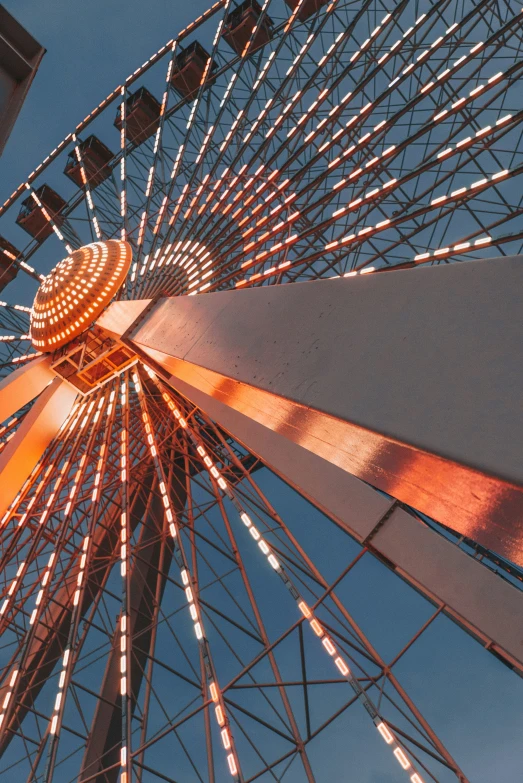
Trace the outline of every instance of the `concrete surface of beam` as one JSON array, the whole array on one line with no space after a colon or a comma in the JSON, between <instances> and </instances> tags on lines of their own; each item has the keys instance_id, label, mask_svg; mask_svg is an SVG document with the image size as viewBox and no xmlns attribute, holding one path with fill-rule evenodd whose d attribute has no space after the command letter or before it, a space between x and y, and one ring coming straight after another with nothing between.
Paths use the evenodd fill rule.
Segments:
<instances>
[{"instance_id":1,"label":"concrete surface of beam","mask_svg":"<svg viewBox=\"0 0 523 783\"><path fill-rule=\"evenodd\" d=\"M523 564L523 463L521 459L523 382L523 257L510 257L290 285L270 286L161 300L144 313L127 335L138 349L155 359L170 373L292 441L515 562Z\"/></svg>"}]
</instances>

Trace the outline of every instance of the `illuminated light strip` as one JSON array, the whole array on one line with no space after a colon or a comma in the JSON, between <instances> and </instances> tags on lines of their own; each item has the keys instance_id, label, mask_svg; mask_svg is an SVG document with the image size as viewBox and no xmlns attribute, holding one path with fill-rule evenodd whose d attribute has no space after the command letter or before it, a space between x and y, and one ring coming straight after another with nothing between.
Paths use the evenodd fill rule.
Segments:
<instances>
[{"instance_id":1,"label":"illuminated light strip","mask_svg":"<svg viewBox=\"0 0 523 783\"><path fill-rule=\"evenodd\" d=\"M445 157L459 150L460 152L463 148L467 148L475 143L477 139L483 138L484 136L493 132L500 126L513 119L513 114L508 114L497 120L494 126L488 125L476 131L475 136L469 136L457 142L454 147L450 146L436 155L438 159Z\"/></svg>"},{"instance_id":2,"label":"illuminated light strip","mask_svg":"<svg viewBox=\"0 0 523 783\"><path fill-rule=\"evenodd\" d=\"M364 141L370 136L370 132L363 137L362 138L358 143L362 143ZM383 121L376 126L375 130L377 130L382 127L385 123L385 121ZM367 104L361 111L360 113L366 111L371 105L372 104ZM417 24L422 21L425 16L426 15L422 15L416 23ZM387 152L387 154L391 154L389 153L394 149L396 148L392 147ZM411 33L410 32L415 28L411 28L409 29L411 30L407 31L406 35ZM349 93L349 95L345 97L347 98L351 95ZM357 118L353 118L354 121Z\"/></svg>"},{"instance_id":3,"label":"illuminated light strip","mask_svg":"<svg viewBox=\"0 0 523 783\"><path fill-rule=\"evenodd\" d=\"M85 571L88 562L97 518L95 513L97 509L97 495L95 489L91 501L92 516L89 532L84 538L81 550L79 566L79 574L82 573L82 577L77 579L79 593L79 597L74 606L73 613L63 657L54 709L50 721L50 732L52 736L51 743L56 742L60 731L61 721L65 707L66 693L73 663L72 656L75 646L75 638L81 613L81 597L86 588ZM109 403L106 409L106 419L107 423L105 439L100 448L95 484L99 483L101 470L105 470L107 446L107 442L111 436L113 420L112 412L115 393L113 389L109 398Z\"/></svg>"},{"instance_id":4,"label":"illuminated light strip","mask_svg":"<svg viewBox=\"0 0 523 783\"><path fill-rule=\"evenodd\" d=\"M19 673L19 669L14 669L9 680L9 686L3 701L0 716L0 728L2 727L15 687Z\"/></svg>"},{"instance_id":5,"label":"illuminated light strip","mask_svg":"<svg viewBox=\"0 0 523 783\"><path fill-rule=\"evenodd\" d=\"M458 199L465 194L470 195L471 193L490 186L510 175L515 173L516 170L511 170L505 169L494 174L490 178L486 178L477 181L468 187L463 187L455 191L448 195L443 195L433 199L430 205L420 208L424 210L441 205L446 206L448 202L454 199ZM396 226L391 219L386 219L373 226L362 227L359 231L330 242L325 245L325 249L330 251L336 248L359 240L361 236L381 231L389 226ZM236 287L248 284L253 278L241 280L235 283ZM268 276L277 273L279 266L271 270L267 270L266 275ZM293 265L302 263L307 259L298 259ZM407 219L412 219L412 214L404 216ZM444 249L442 249L436 253L444 254ZM353 206L360 202L358 199L357 202L351 202ZM446 248L445 250L450 252L450 248ZM347 209L343 207L343 212ZM299 241L299 236L296 241Z\"/></svg>"},{"instance_id":6,"label":"illuminated light strip","mask_svg":"<svg viewBox=\"0 0 523 783\"><path fill-rule=\"evenodd\" d=\"M46 591L50 587L55 571L58 559L57 555L65 534L66 526L63 524L58 542L49 557L47 565L43 570L40 579L40 588L35 600L35 605L29 620L29 626L34 626L41 612L42 600ZM59 477L55 483L53 491L47 501L45 510L40 519L40 524L43 524L54 498L66 475L70 457L62 466ZM86 451L82 456L79 463L80 468L75 477L75 485L83 473L83 467L90 445L94 438L95 429L93 428ZM16 689L13 687L9 694L9 698L4 700L3 707L3 712L0 718L0 728L4 721L10 704L10 697ZM24 645L25 650L21 656L21 668L32 639L32 633L28 633ZM83 572L81 568L77 577L77 586L81 584L83 577ZM26 570L25 563L19 569L21 581ZM78 590L78 586L72 604L76 606L78 602L77 596ZM92 400L88 408L89 413L94 407L96 400ZM63 522L65 523L68 511L66 506ZM37 544L38 539L34 539L33 546ZM99 402L99 408L103 401L103 396ZM56 703L60 706L61 698Z\"/></svg>"},{"instance_id":7,"label":"illuminated light strip","mask_svg":"<svg viewBox=\"0 0 523 783\"><path fill-rule=\"evenodd\" d=\"M191 135L198 106L203 92L203 88L210 70L217 48L224 20L228 11L229 6L232 0L225 0L223 17L218 26L215 36L211 54L205 66L200 82L196 98L194 102L186 128L185 142L180 145L173 167L171 174L171 183L166 198L170 198L174 184L174 181L181 163L183 152ZM211 136L214 126L213 124L208 131L195 163L198 163L202 156L207 143ZM178 201L177 207L169 222L169 226L171 226L178 212L181 208L183 203L185 193L183 191ZM154 250L154 244L157 236L163 223L163 213L161 219L158 220L156 228L154 232L155 238L151 250ZM141 291L146 280L144 280L141 285Z\"/></svg>"},{"instance_id":8,"label":"illuminated light strip","mask_svg":"<svg viewBox=\"0 0 523 783\"><path fill-rule=\"evenodd\" d=\"M158 450L155 435L151 424L146 402L138 375L134 373L132 377L136 393L140 403L143 425L148 446L154 461L165 518L173 543L173 552L180 571L181 579L195 633L202 655L210 697L215 705L215 718L219 728L230 773L235 779L239 780L239 765L223 695L220 689L206 635L195 581L192 576L180 537L177 518L171 503L163 467L158 457ZM173 407L169 406L177 422L183 429L187 429L188 424L177 408L171 403ZM152 370L145 368L150 377L153 378Z\"/></svg>"},{"instance_id":9,"label":"illuminated light strip","mask_svg":"<svg viewBox=\"0 0 523 783\"><path fill-rule=\"evenodd\" d=\"M36 351L36 353L27 353L22 356L15 356L15 358L11 360L8 364L17 364L20 362L27 362L31 359L35 359L38 355L39 356L43 355L41 351Z\"/></svg>"},{"instance_id":10,"label":"illuminated light strip","mask_svg":"<svg viewBox=\"0 0 523 783\"><path fill-rule=\"evenodd\" d=\"M454 26L453 26L447 30L447 34L449 33L453 30L456 25ZM476 45L470 52L477 51L478 45ZM384 121L384 122L379 124L375 129L376 130L380 127L386 122ZM367 135L362 138L364 139L371 135L369 134L365 134ZM497 76L496 74L496 79L500 77L499 73ZM423 17L420 17L420 21L425 16L424 14ZM338 187L342 186L339 182ZM320 149L324 149L325 145ZM361 143L362 139L361 138L359 143ZM365 110L368 107L364 107ZM463 61L459 61L460 63ZM353 120L355 119L357 118L353 118ZM399 44L399 42L396 43ZM411 30L413 29L412 27Z\"/></svg>"},{"instance_id":11,"label":"illuminated light strip","mask_svg":"<svg viewBox=\"0 0 523 783\"><path fill-rule=\"evenodd\" d=\"M80 167L81 178L83 186L84 187L89 210L91 214L91 218L97 239L102 240L102 233L100 229L99 222L97 217L93 200L92 193L81 154L76 135L73 132L72 139L75 145L75 154Z\"/></svg>"},{"instance_id":12,"label":"illuminated light strip","mask_svg":"<svg viewBox=\"0 0 523 783\"><path fill-rule=\"evenodd\" d=\"M171 48L171 54L168 65L166 74L164 90L160 111L160 119L158 127L156 131L153 149L153 161L149 170L145 192L146 204L143 212L137 244L138 246L138 251L135 263L139 265L141 257L141 253L143 238L144 226L143 222L147 217L150 210L152 190L159 158L159 148L164 126L167 104L170 92L170 82L175 60L177 40L174 40ZM153 233L156 236L162 222L168 198L167 193L163 199ZM135 277L131 277L131 282L134 282Z\"/></svg>"},{"instance_id":13,"label":"illuminated light strip","mask_svg":"<svg viewBox=\"0 0 523 783\"><path fill-rule=\"evenodd\" d=\"M67 670L70 654L70 648L66 647L62 660L62 667L59 679L58 692L55 701L53 713L51 720L50 731L51 735L56 735L57 731L57 727L63 696L63 690L67 674ZM88 538L84 539L84 543L88 542Z\"/></svg>"},{"instance_id":14,"label":"illuminated light strip","mask_svg":"<svg viewBox=\"0 0 523 783\"><path fill-rule=\"evenodd\" d=\"M130 470L129 451L129 394L128 373L124 374L120 387L121 429L120 436L120 478L122 486L121 493L120 538L120 571L122 579L122 605L119 623L119 638L120 660L119 672L120 680L120 693L122 700L121 743L120 754L120 783L131 783L131 735L129 730L130 722L131 699L130 676L131 653L130 602L130 522L129 481Z\"/></svg>"},{"instance_id":15,"label":"illuminated light strip","mask_svg":"<svg viewBox=\"0 0 523 783\"><path fill-rule=\"evenodd\" d=\"M52 217L44 206L34 190L27 182L25 186L46 220L50 225L57 237L64 243L67 253L70 254L73 252L73 248L68 244ZM34 269L27 264L22 267L34 271ZM21 267L24 262L20 262Z\"/></svg>"},{"instance_id":16,"label":"illuminated light strip","mask_svg":"<svg viewBox=\"0 0 523 783\"><path fill-rule=\"evenodd\" d=\"M148 214L146 210L144 210L141 217L137 241L138 249L140 249L143 242L145 231L145 226Z\"/></svg>"},{"instance_id":17,"label":"illuminated light strip","mask_svg":"<svg viewBox=\"0 0 523 783\"><path fill-rule=\"evenodd\" d=\"M38 608L42 600L44 593L44 589L51 577L54 570L52 567L56 557L56 548L51 554L48 561L47 567L44 569L40 579L41 587L35 599L35 607L30 615L29 625L33 625L36 619L38 612ZM54 493L48 499L52 500ZM46 505L50 505L49 501Z\"/></svg>"},{"instance_id":18,"label":"illuminated light strip","mask_svg":"<svg viewBox=\"0 0 523 783\"><path fill-rule=\"evenodd\" d=\"M153 234L157 234L160 226L163 220L167 204L168 197L167 195L163 198L158 215L157 221L153 230Z\"/></svg>"},{"instance_id":19,"label":"illuminated light strip","mask_svg":"<svg viewBox=\"0 0 523 783\"><path fill-rule=\"evenodd\" d=\"M473 183L469 186L464 186L448 194L442 195L437 197L430 202L430 206L436 206L447 202L452 199L458 199L465 193L469 193L474 190L478 190L485 187L489 187L492 183L509 176L512 172L508 168L495 173L488 178L481 179Z\"/></svg>"},{"instance_id":20,"label":"illuminated light strip","mask_svg":"<svg viewBox=\"0 0 523 783\"><path fill-rule=\"evenodd\" d=\"M7 609L10 601L11 596L13 595L16 589L19 579L23 574L26 563L23 560L20 564L15 576L12 580L9 587L8 592L8 597L5 598L0 608L0 616L3 616Z\"/></svg>"},{"instance_id":21,"label":"illuminated light strip","mask_svg":"<svg viewBox=\"0 0 523 783\"><path fill-rule=\"evenodd\" d=\"M433 251L426 252L416 255L413 260L417 263L424 263L435 258L438 258L444 255L455 255L463 252L467 252L472 249L490 244L493 240L489 235L472 241L460 242L452 246L437 249Z\"/></svg>"},{"instance_id":22,"label":"illuminated light strip","mask_svg":"<svg viewBox=\"0 0 523 783\"><path fill-rule=\"evenodd\" d=\"M298 14L301 4L305 0L300 0L300 3L294 8L285 28L286 31L291 26L295 19ZM335 3L331 2L327 8L325 16L329 15L333 11ZM227 192L231 192L238 178L236 177L230 185ZM310 45L315 36L309 34L309 38L307 40L306 46ZM264 113L272 103L272 98L267 102ZM211 210L211 213L214 213L218 207L218 203L217 202ZM237 117L233 123L234 127L239 117ZM221 112L216 121L218 123L221 116ZM266 71L262 78L264 79L268 71ZM223 214L226 214L227 210L223 210ZM267 4L267 0L263 7L264 9ZM245 52L247 50L244 50L244 55L241 57L244 58ZM243 110L241 110L240 115L243 114ZM254 36L255 32L253 31L252 35ZM223 144L222 145L220 149L223 149ZM230 133L228 134L232 133L232 127ZM246 166L243 167L245 170ZM227 139L224 143L225 145ZM224 195L222 198L226 196ZM254 90L253 93L254 96Z\"/></svg>"},{"instance_id":23,"label":"illuminated light strip","mask_svg":"<svg viewBox=\"0 0 523 783\"><path fill-rule=\"evenodd\" d=\"M120 90L121 99L119 108L121 125L120 132L120 149L121 153L120 166L120 179L121 183L120 192L120 215L122 219L121 236L121 240L125 241L127 237L126 222L127 224L127 89L123 85Z\"/></svg>"},{"instance_id":24,"label":"illuminated light strip","mask_svg":"<svg viewBox=\"0 0 523 783\"><path fill-rule=\"evenodd\" d=\"M422 778L415 771L409 759L399 744L397 738L387 724L382 719L376 707L357 679L352 673L349 666L331 637L327 634L322 625L299 592L296 586L274 554L266 540L262 536L231 487L221 474L200 439L188 424L185 430L195 446L205 468L219 487L229 498L235 507L243 524L248 530L257 547L266 557L271 567L280 577L296 602L299 610L308 622L315 635L321 640L322 646L365 707L381 736L391 748L396 759L403 769L414 773L410 779L412 783L423 783ZM184 417L167 392L162 392L162 396L177 421ZM161 387L155 374L148 366L144 365L145 370L161 392ZM211 690L211 698L215 699Z\"/></svg>"},{"instance_id":25,"label":"illuminated light strip","mask_svg":"<svg viewBox=\"0 0 523 783\"><path fill-rule=\"evenodd\" d=\"M12 305L4 301L0 301L0 306L9 309L13 309L28 313L32 313L32 308L16 304ZM2 252L7 255L11 255L7 251L3 250Z\"/></svg>"}]
</instances>

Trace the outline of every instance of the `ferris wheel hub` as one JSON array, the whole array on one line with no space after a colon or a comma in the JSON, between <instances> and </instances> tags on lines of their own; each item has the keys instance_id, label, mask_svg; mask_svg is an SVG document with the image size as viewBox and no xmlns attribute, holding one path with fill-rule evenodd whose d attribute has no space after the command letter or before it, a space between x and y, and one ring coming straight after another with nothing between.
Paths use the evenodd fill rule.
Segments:
<instances>
[{"instance_id":1,"label":"ferris wheel hub","mask_svg":"<svg viewBox=\"0 0 523 783\"><path fill-rule=\"evenodd\" d=\"M132 248L127 242L116 240L106 240L85 245L60 261L42 283L35 297L31 318L30 333L33 346L39 351L47 353L53 352L69 343L89 328L117 293L125 279L132 260Z\"/></svg>"}]
</instances>

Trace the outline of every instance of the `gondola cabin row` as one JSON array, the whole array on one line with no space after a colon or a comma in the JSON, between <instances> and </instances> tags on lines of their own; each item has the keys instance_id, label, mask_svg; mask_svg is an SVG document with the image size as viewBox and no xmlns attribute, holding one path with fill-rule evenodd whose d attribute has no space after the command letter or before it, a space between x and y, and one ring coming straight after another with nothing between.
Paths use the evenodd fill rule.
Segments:
<instances>
[{"instance_id":1,"label":"gondola cabin row","mask_svg":"<svg viewBox=\"0 0 523 783\"><path fill-rule=\"evenodd\" d=\"M251 48L253 52L270 42L273 34L273 22L257 0L244 0L227 14L224 25L223 38L236 54L242 55L256 27L256 32ZM110 177L114 164L114 153L98 138L92 134L78 143L79 156L74 148L69 153L64 172L80 189L88 184L91 189L97 187ZM22 202L16 223L40 243L54 231L43 211L42 206L58 227L64 223L63 211L67 202L47 184L43 184L34 192L42 204L41 208L31 194ZM211 56L198 41L194 41L176 55L171 76L171 86L182 98L191 99L196 96L204 78L208 81L218 67L215 62L207 66ZM127 96L125 111L126 137L135 146L142 144L155 133L160 123L161 103L143 86ZM5 253L4 244L8 245L7 253L21 254L0 237L0 291L16 274L16 269ZM329 0L305 0L298 14L300 20L305 21L327 4ZM122 118L119 108L113 125L121 132ZM298 5L300 0L284 0L293 11Z\"/></svg>"}]
</instances>

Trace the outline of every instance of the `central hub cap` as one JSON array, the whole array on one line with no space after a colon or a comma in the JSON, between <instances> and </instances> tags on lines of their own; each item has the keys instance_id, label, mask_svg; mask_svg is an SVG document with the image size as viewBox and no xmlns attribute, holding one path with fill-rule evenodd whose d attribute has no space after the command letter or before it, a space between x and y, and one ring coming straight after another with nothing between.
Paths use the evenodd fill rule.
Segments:
<instances>
[{"instance_id":1,"label":"central hub cap","mask_svg":"<svg viewBox=\"0 0 523 783\"><path fill-rule=\"evenodd\" d=\"M34 300L31 318L30 333L33 346L41 352L52 352L68 343L89 328L117 293L125 279L132 261L132 249L128 243L116 240L107 240L86 245L60 261L42 283Z\"/></svg>"}]
</instances>

